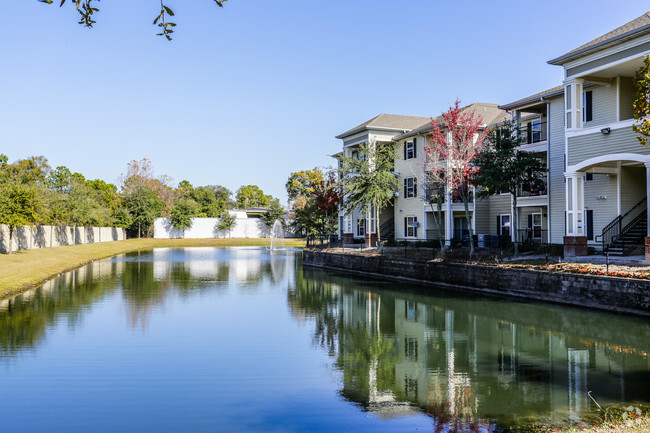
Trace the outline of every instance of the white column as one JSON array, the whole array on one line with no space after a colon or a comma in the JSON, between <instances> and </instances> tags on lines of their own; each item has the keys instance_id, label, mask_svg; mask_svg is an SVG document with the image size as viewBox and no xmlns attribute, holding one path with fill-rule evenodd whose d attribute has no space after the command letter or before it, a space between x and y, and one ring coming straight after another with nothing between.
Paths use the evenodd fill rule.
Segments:
<instances>
[{"instance_id":1,"label":"white column","mask_svg":"<svg viewBox=\"0 0 650 433\"><path fill-rule=\"evenodd\" d=\"M573 130L582 128L582 97L584 80L579 78L575 78L564 81L565 89L565 130Z\"/></svg>"},{"instance_id":2,"label":"white column","mask_svg":"<svg viewBox=\"0 0 650 433\"><path fill-rule=\"evenodd\" d=\"M645 163L646 171L646 195L647 197L646 204L648 212L647 235L649 238L650 236L650 163Z\"/></svg>"},{"instance_id":3,"label":"white column","mask_svg":"<svg viewBox=\"0 0 650 433\"><path fill-rule=\"evenodd\" d=\"M576 173L564 173L567 179L566 186L566 196L567 234L569 236L585 236L584 211L584 173L578 172Z\"/></svg>"}]
</instances>

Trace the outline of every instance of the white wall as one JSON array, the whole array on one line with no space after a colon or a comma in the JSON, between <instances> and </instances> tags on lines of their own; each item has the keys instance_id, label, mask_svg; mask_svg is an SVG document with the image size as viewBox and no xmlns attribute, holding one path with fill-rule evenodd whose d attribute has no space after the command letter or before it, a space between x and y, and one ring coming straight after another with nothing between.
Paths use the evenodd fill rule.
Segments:
<instances>
[{"instance_id":1,"label":"white wall","mask_svg":"<svg viewBox=\"0 0 650 433\"><path fill-rule=\"evenodd\" d=\"M177 238L226 238L230 237L235 238L266 238L270 237L270 229L262 218L248 218L245 211L230 211L231 215L235 216L236 220L235 226L231 229L230 234L226 231L221 231L217 229L219 218L192 218L192 227L183 231L172 228L170 218L157 218L154 222L154 238L162 239Z\"/></svg>"},{"instance_id":2,"label":"white wall","mask_svg":"<svg viewBox=\"0 0 650 433\"><path fill-rule=\"evenodd\" d=\"M126 240L126 234L124 228L106 227L76 227L76 237L73 237L73 227L69 226L36 226L32 228L26 226L22 227L17 227L14 231L12 243L13 245L13 251L41 248L45 248L68 245L93 243L122 240ZM9 238L9 227L5 225L0 225L0 252L8 252Z\"/></svg>"}]
</instances>

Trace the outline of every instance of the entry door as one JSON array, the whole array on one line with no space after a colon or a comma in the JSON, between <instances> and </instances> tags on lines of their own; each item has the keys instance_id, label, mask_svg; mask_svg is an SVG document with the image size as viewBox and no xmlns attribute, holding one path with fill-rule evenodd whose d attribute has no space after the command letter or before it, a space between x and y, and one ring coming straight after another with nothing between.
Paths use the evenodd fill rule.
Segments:
<instances>
[{"instance_id":1,"label":"entry door","mask_svg":"<svg viewBox=\"0 0 650 433\"><path fill-rule=\"evenodd\" d=\"M454 217L454 238L458 240L464 240L468 237L469 233L469 228L467 220L464 216L462 217Z\"/></svg>"},{"instance_id":2,"label":"entry door","mask_svg":"<svg viewBox=\"0 0 650 433\"><path fill-rule=\"evenodd\" d=\"M536 213L532 214L532 225L531 223L532 233L533 239L541 239L542 235L542 214L540 213Z\"/></svg>"}]
</instances>

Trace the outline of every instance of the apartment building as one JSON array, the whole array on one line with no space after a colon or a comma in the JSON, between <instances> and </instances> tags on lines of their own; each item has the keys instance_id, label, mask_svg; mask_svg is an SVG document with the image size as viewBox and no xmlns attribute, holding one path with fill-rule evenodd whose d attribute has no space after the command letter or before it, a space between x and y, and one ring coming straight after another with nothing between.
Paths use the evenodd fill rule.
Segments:
<instances>
[{"instance_id":1,"label":"apartment building","mask_svg":"<svg viewBox=\"0 0 650 433\"><path fill-rule=\"evenodd\" d=\"M563 67L564 79L561 85L501 106L478 103L464 108L478 111L483 117L486 126L510 118L518 125L525 141L522 150L533 152L546 162L547 173L533 178L518 191L517 209L520 225L519 233L512 232L512 197L508 194L498 194L484 200L473 200L470 207L473 232L509 236L514 240L565 244L565 255L586 255L588 246L620 254L642 253L644 238L650 234L647 193L650 183L650 148L640 145L633 130L634 75L643 65L644 58L650 54L650 12L547 63ZM379 223L368 224L357 213L341 219L341 235L349 239L363 237L367 227L383 226L387 235L400 239L416 240L437 239L439 235L433 219L433 210L424 199L428 192L424 169L426 139L431 130L430 119L421 117L381 115L337 137L343 140L343 151L349 156L356 146L372 137L396 144L395 170L400 185L392 207L384 210ZM446 240L460 238L467 229L463 206L446 193L443 199L443 234Z\"/></svg>"}]
</instances>

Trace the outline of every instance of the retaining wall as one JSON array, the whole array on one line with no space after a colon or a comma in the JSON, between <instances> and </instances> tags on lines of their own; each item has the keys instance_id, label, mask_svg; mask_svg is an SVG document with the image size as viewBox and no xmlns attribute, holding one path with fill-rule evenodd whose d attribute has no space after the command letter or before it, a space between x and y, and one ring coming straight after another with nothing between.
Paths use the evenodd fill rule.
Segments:
<instances>
[{"instance_id":1,"label":"retaining wall","mask_svg":"<svg viewBox=\"0 0 650 433\"><path fill-rule=\"evenodd\" d=\"M13 251L24 250L32 248L45 248L77 244L83 244L112 241L125 240L126 234L124 228L108 227L76 227L76 231L72 226L35 226L32 228L26 226L15 228L13 236ZM9 227L5 225L0 225L0 252L4 253L9 250Z\"/></svg>"},{"instance_id":2,"label":"retaining wall","mask_svg":"<svg viewBox=\"0 0 650 433\"><path fill-rule=\"evenodd\" d=\"M303 264L340 270L364 273L386 278L402 279L494 294L519 297L605 310L650 316L650 280L646 280L555 272L442 262L426 262L377 256L373 257L305 250L303 254Z\"/></svg>"}]
</instances>

